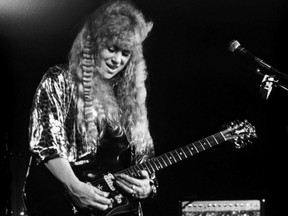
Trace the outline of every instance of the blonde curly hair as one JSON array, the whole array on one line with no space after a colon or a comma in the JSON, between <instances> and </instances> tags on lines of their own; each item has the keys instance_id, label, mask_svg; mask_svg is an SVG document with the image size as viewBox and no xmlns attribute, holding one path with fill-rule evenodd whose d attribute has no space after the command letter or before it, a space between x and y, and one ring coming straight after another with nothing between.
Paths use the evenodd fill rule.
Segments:
<instances>
[{"instance_id":1,"label":"blonde curly hair","mask_svg":"<svg viewBox=\"0 0 288 216\"><path fill-rule=\"evenodd\" d=\"M85 137L85 141L97 146L99 143L95 137L100 137L104 125L108 122L115 127L122 126L126 132L129 141L140 151L152 142L148 128L148 124L146 102L146 97L147 93L145 83L147 76L146 64L143 55L142 43L152 29L153 23L146 21L141 11L137 9L131 2L117 0L108 2L96 10L87 20L74 41L69 57L69 70L74 75L78 89L76 97L78 113L77 116L77 125L78 129ZM131 56L127 64L124 69L109 81L101 79L97 70L99 56L99 52L103 47L115 45L123 49L127 49L131 50Z\"/></svg>"}]
</instances>

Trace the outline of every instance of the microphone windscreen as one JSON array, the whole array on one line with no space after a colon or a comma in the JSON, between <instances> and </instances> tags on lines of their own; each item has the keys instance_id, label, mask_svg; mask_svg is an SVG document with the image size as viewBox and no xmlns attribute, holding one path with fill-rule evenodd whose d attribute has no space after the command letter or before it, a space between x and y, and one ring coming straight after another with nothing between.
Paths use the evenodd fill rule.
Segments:
<instances>
[{"instance_id":1,"label":"microphone windscreen","mask_svg":"<svg viewBox=\"0 0 288 216\"><path fill-rule=\"evenodd\" d=\"M232 40L229 44L229 49L232 53L233 52L240 46L240 43L236 40Z\"/></svg>"}]
</instances>

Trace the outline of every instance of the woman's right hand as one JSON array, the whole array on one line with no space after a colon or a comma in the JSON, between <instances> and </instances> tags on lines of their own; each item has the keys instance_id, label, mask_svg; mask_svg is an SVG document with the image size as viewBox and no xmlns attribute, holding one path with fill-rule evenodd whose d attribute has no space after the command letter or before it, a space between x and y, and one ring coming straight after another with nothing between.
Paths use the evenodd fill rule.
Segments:
<instances>
[{"instance_id":1,"label":"woman's right hand","mask_svg":"<svg viewBox=\"0 0 288 216\"><path fill-rule=\"evenodd\" d=\"M88 183L83 183L85 182L78 181L78 183L68 188L68 192L73 200L74 204L81 208L87 208L91 209L95 208L102 211L107 210L112 203L111 199L109 197L108 199L109 193L107 192L101 191L101 190Z\"/></svg>"},{"instance_id":2,"label":"woman's right hand","mask_svg":"<svg viewBox=\"0 0 288 216\"><path fill-rule=\"evenodd\" d=\"M54 176L62 182L64 186L70 195L75 204L76 205L81 208L96 209L104 211L112 204L112 199L108 198L109 193L102 191L90 184L80 181L75 174L72 169L67 159L61 158L54 158L45 163L46 167L51 171Z\"/></svg>"}]
</instances>

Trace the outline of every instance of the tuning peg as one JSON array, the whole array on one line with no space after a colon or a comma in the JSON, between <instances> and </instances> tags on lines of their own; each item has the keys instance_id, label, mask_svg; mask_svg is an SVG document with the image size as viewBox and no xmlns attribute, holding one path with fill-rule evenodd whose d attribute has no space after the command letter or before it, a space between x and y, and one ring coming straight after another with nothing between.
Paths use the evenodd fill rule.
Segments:
<instances>
[{"instance_id":1,"label":"tuning peg","mask_svg":"<svg viewBox=\"0 0 288 216\"><path fill-rule=\"evenodd\" d=\"M250 140L246 140L246 141L241 140L239 141L234 142L235 144L235 148L238 149L245 147L248 143L252 143L251 142Z\"/></svg>"},{"instance_id":2,"label":"tuning peg","mask_svg":"<svg viewBox=\"0 0 288 216\"><path fill-rule=\"evenodd\" d=\"M235 121L226 124L222 124L222 128L226 128L230 129L235 127L235 125L237 125L239 121L240 120L233 120Z\"/></svg>"}]
</instances>

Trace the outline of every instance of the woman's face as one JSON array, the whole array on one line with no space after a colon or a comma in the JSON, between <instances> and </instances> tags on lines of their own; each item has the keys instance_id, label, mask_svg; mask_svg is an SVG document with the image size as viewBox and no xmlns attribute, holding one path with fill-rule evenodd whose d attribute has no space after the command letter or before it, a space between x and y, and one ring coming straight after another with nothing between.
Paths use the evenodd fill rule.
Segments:
<instances>
[{"instance_id":1,"label":"woman's face","mask_svg":"<svg viewBox=\"0 0 288 216\"><path fill-rule=\"evenodd\" d=\"M122 49L114 45L115 46L106 46L100 50L99 57L100 57L99 62L100 69L99 72L101 76L105 79L110 79L112 78L123 69L129 60L131 56L131 51Z\"/></svg>"}]
</instances>

